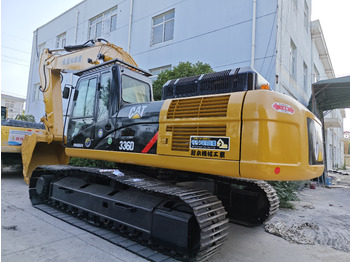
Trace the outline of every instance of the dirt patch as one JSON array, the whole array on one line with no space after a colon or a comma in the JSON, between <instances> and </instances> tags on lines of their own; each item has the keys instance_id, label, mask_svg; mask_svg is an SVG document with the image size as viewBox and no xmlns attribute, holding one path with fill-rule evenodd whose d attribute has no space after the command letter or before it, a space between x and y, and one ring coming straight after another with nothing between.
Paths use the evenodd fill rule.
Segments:
<instances>
[{"instance_id":1,"label":"dirt patch","mask_svg":"<svg viewBox=\"0 0 350 262\"><path fill-rule=\"evenodd\" d=\"M350 198L350 177L337 174L332 174L335 178L336 184L328 188L319 186L314 189L304 189L299 193L300 202L293 202L296 206L295 210L282 209L269 221L265 223L264 227L267 232L278 236L292 243L312 245L316 244L325 245L344 252L350 252L350 229L349 225L350 217L350 206L348 202Z\"/></svg>"},{"instance_id":2,"label":"dirt patch","mask_svg":"<svg viewBox=\"0 0 350 262\"><path fill-rule=\"evenodd\" d=\"M315 237L317 234L317 230L319 230L319 228L316 224L312 223L311 224L307 223L308 222L298 225L299 224L294 224L290 227L289 227L282 221L278 221L278 220L273 223L269 223L264 226L266 227L264 227L267 232L283 238L288 241L292 243L303 244L315 244Z\"/></svg>"}]
</instances>

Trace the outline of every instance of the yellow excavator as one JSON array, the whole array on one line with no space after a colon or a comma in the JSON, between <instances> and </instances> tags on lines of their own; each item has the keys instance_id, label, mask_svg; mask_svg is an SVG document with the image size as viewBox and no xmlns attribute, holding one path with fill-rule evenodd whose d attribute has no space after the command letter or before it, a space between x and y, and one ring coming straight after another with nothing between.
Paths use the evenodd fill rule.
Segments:
<instances>
[{"instance_id":1,"label":"yellow excavator","mask_svg":"<svg viewBox=\"0 0 350 262\"><path fill-rule=\"evenodd\" d=\"M37 207L48 206L128 237L137 242L177 259L186 260L204 260L216 253L225 240L229 221L250 225L259 225L278 210L279 201L275 190L264 181L307 180L321 175L323 171L322 127L319 120L301 104L292 98L267 89L267 82L252 68L240 68L168 81L163 87L162 101L153 101L150 74L139 68L131 56L122 49L110 43L98 40L88 42L83 45L65 47L66 53L62 54L45 49L41 57L39 71L42 91L45 104L45 115L41 120L45 125L45 132L26 136L23 142L22 151L24 179L29 185L29 193L32 204ZM66 166L70 157L85 158L118 162L118 169L105 169ZM75 86L65 86L62 93L60 73L73 71L79 78ZM69 101L69 117L63 121L62 98Z\"/></svg>"}]
</instances>

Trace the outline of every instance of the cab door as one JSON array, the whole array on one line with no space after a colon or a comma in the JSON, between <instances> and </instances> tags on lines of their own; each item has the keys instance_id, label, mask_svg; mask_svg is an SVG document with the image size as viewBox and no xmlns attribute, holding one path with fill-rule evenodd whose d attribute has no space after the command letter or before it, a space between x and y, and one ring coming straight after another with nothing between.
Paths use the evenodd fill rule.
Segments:
<instances>
[{"instance_id":1,"label":"cab door","mask_svg":"<svg viewBox=\"0 0 350 262\"><path fill-rule=\"evenodd\" d=\"M110 149L114 135L115 123L115 117L112 117L112 114L115 114L114 109L118 106L114 104L116 104L118 100L115 92L116 87L112 88L112 75L111 71L101 72L98 88L96 103L96 121L94 133L95 140L94 143L94 149Z\"/></svg>"},{"instance_id":2,"label":"cab door","mask_svg":"<svg viewBox=\"0 0 350 262\"><path fill-rule=\"evenodd\" d=\"M67 137L68 146L78 148L88 148L92 147L93 141L95 136L94 131L95 114L96 94L97 89L98 85L98 79L97 74L89 77L84 78L79 81L77 86L78 94L77 98L75 102L73 102L73 109L71 115L70 121L69 121Z\"/></svg>"}]
</instances>

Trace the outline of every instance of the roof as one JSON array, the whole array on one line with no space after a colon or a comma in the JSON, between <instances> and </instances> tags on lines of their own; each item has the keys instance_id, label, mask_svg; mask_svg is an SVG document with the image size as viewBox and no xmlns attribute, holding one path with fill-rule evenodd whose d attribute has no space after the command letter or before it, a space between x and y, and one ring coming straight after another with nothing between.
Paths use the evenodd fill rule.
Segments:
<instances>
[{"instance_id":1,"label":"roof","mask_svg":"<svg viewBox=\"0 0 350 262\"><path fill-rule=\"evenodd\" d=\"M24 102L26 101L26 98L20 95L8 93L4 93L3 90L1 94L1 99L8 99Z\"/></svg>"},{"instance_id":2,"label":"roof","mask_svg":"<svg viewBox=\"0 0 350 262\"><path fill-rule=\"evenodd\" d=\"M316 48L317 48L319 57L324 67L326 74L328 78L334 78L335 76L333 68L329 54L326 43L321 26L319 19L311 22L311 31L312 39L314 40Z\"/></svg>"},{"instance_id":3,"label":"roof","mask_svg":"<svg viewBox=\"0 0 350 262\"><path fill-rule=\"evenodd\" d=\"M312 85L313 91L313 99L316 103L318 110L322 112L323 111L336 109L341 108L350 108L350 75L348 76L318 81Z\"/></svg>"}]
</instances>

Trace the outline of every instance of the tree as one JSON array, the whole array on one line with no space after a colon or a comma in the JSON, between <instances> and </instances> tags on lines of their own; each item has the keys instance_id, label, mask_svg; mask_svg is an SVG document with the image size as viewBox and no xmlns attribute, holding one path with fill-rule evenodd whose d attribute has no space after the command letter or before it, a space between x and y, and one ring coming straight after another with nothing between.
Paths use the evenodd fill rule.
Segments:
<instances>
[{"instance_id":1,"label":"tree","mask_svg":"<svg viewBox=\"0 0 350 262\"><path fill-rule=\"evenodd\" d=\"M204 65L202 62L198 62L195 64L193 64L189 62L180 62L178 65L171 70L167 70L160 73L158 76L157 80L153 82L153 89L154 99L156 100L160 100L162 95L162 88L165 83L169 80L174 79L191 76L199 75L214 72L210 65L206 63Z\"/></svg>"},{"instance_id":2,"label":"tree","mask_svg":"<svg viewBox=\"0 0 350 262\"><path fill-rule=\"evenodd\" d=\"M35 117L32 115L26 115L22 114L24 115L17 115L15 119L15 120L26 121L31 122L35 122Z\"/></svg>"}]
</instances>

